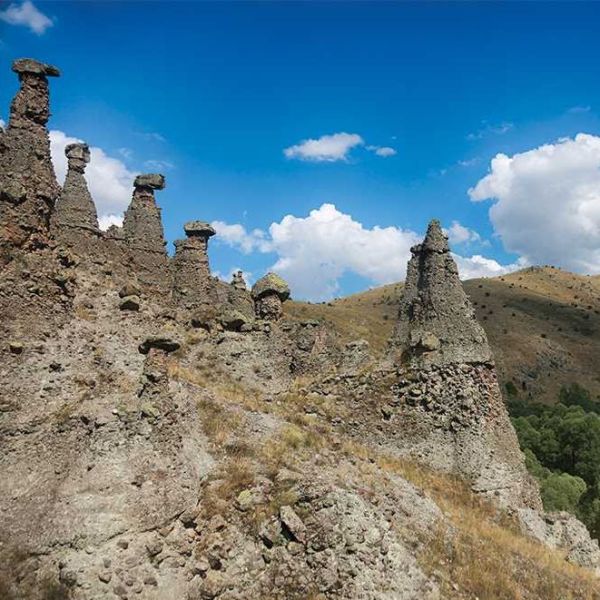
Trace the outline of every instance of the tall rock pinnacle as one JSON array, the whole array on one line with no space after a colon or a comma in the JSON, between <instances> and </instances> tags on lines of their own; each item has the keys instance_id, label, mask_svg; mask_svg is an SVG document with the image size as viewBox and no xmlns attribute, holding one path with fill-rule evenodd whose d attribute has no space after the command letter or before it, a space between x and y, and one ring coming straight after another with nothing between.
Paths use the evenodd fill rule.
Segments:
<instances>
[{"instance_id":1,"label":"tall rock pinnacle","mask_svg":"<svg viewBox=\"0 0 600 600\"><path fill-rule=\"evenodd\" d=\"M161 215L161 210L157 205L155 200L154 191L164 189L165 185L164 175L154 174L138 175L134 182L134 190L132 200L124 215L123 230L123 239L129 251L133 268L137 273L140 283L151 288L165 288L168 284L168 259L165 248L166 244L164 237Z\"/></svg>"},{"instance_id":2,"label":"tall rock pinnacle","mask_svg":"<svg viewBox=\"0 0 600 600\"><path fill-rule=\"evenodd\" d=\"M68 169L64 185L52 219L52 230L58 241L76 247L85 253L89 241L96 240L100 236L96 207L88 189L84 174L85 169L90 159L89 145L81 143L67 145L65 151L68 161Z\"/></svg>"},{"instance_id":3,"label":"tall rock pinnacle","mask_svg":"<svg viewBox=\"0 0 600 600\"><path fill-rule=\"evenodd\" d=\"M474 490L495 497L507 505L541 508L539 490L526 470L515 433L504 405L490 348L484 331L475 318L472 306L462 287L455 262L450 253L447 240L438 221L432 221L422 244L413 247L392 346L399 377L395 394L400 426L395 435L399 447L408 447L408 453L436 468L457 473L471 481Z\"/></svg>"},{"instance_id":4,"label":"tall rock pinnacle","mask_svg":"<svg viewBox=\"0 0 600 600\"><path fill-rule=\"evenodd\" d=\"M465 362L476 363L490 363L492 356L484 330L475 319L474 311L460 281L456 264L450 253L447 238L443 232L438 221L433 220L429 225L424 242L410 249L413 255L408 264L406 279L394 341L402 350L401 361L423 364L444 364Z\"/></svg>"},{"instance_id":5,"label":"tall rock pinnacle","mask_svg":"<svg viewBox=\"0 0 600 600\"><path fill-rule=\"evenodd\" d=\"M214 284L211 276L207 251L209 238L216 233L212 226L202 221L192 221L185 224L184 228L187 238L175 241L176 250L173 262L174 297L183 308L193 308L215 302Z\"/></svg>"},{"instance_id":6,"label":"tall rock pinnacle","mask_svg":"<svg viewBox=\"0 0 600 600\"><path fill-rule=\"evenodd\" d=\"M18 73L20 88L12 102L9 123L0 140L0 250L3 262L9 260L13 250L24 246L37 247L46 245L50 216L60 189L56 180L51 160L49 139L46 125L50 116L48 76L59 76L59 71L55 67L30 59L18 59L13 64L13 71Z\"/></svg>"}]
</instances>

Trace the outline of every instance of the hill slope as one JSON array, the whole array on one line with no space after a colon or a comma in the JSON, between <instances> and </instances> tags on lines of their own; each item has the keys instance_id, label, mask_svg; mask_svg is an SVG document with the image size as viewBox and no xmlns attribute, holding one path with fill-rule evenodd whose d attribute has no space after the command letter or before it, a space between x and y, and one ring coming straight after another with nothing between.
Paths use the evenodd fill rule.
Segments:
<instances>
[{"instance_id":1,"label":"hill slope","mask_svg":"<svg viewBox=\"0 0 600 600\"><path fill-rule=\"evenodd\" d=\"M501 380L505 383L512 380L520 397L554 403L562 385L577 382L591 391L594 398L600 395L600 277L581 276L550 267L532 267L515 273L496 278L468 280L463 284L475 307L477 318L485 329L495 356ZM304 319L322 319L331 325L343 340L349 341L364 337L369 342L374 353L383 353L395 322L402 284L391 284L327 303L288 302L286 306L288 315Z\"/></svg>"}]
</instances>

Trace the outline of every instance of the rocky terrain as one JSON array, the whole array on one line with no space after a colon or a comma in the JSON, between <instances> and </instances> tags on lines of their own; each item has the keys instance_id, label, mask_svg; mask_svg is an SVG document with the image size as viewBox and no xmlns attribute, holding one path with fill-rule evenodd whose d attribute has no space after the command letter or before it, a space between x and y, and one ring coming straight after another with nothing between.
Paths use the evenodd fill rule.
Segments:
<instances>
[{"instance_id":1,"label":"rocky terrain","mask_svg":"<svg viewBox=\"0 0 600 600\"><path fill-rule=\"evenodd\" d=\"M439 222L432 222L423 243L414 247L405 287L380 329L387 342L330 323L316 308L334 318L351 303L367 305L366 296L319 307L290 303L288 285L277 274L265 274L249 291L240 273L229 284L214 278L209 269L209 241L215 230L201 220L187 223L173 257L167 256L158 200L166 179L160 174L141 174L132 183L132 199L122 226L101 233L84 175L90 152L84 143L66 147L69 169L63 189L57 185L51 163L46 125L49 117L48 77L59 75L57 68L24 58L12 65L20 80L6 131L0 130L0 481L0 597L10 599L288 599L599 598L600 549L581 523L566 513L543 513L537 484L529 477L503 402L492 351L463 288ZM502 356L505 377L511 363Z\"/></svg>"}]
</instances>

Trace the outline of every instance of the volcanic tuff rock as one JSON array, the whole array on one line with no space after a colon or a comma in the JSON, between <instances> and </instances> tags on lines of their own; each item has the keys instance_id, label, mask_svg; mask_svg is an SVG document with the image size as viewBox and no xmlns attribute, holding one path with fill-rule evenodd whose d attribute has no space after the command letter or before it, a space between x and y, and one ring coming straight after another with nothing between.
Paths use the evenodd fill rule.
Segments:
<instances>
[{"instance_id":1,"label":"volcanic tuff rock","mask_svg":"<svg viewBox=\"0 0 600 600\"><path fill-rule=\"evenodd\" d=\"M527 473L517 439L504 406L491 353L485 333L475 318L473 309L462 287L455 262L450 253L446 237L437 221L432 221L422 244L413 247L400 306L398 322L391 348L400 376L396 386L394 404L398 419L398 436L411 439L404 444L410 454L438 468L460 473L472 481L474 490L495 496L505 505L541 508L539 492L533 478Z\"/></svg>"},{"instance_id":2,"label":"volcanic tuff rock","mask_svg":"<svg viewBox=\"0 0 600 600\"><path fill-rule=\"evenodd\" d=\"M25 59L14 64L22 86L13 104L8 130L0 133L0 229L4 266L0 274L0 538L0 598L29 598L183 600L268 598L286 600L411 600L472 597L476 594L439 569L453 561L429 562L436 548L461 548L461 513L434 499L445 474L429 489L421 467L397 457L412 456L463 477L478 491L513 507L539 506L537 490L530 485L498 392L492 358L484 335L473 319L439 226L433 222L423 245L415 247L393 349L395 363L375 360L365 339L341 346L335 332L322 320L290 318L281 310L291 291L279 276L269 273L248 290L240 272L228 284L211 277L206 246L214 230L203 221L188 222L173 259L167 257L160 213L153 192L164 187L163 175L139 175L123 225L99 233L96 212L82 173L90 157L86 144L68 146L69 171L60 197L51 166L46 128L49 111L47 77L58 72L45 64ZM523 508L518 512L524 530L543 543L566 549L571 560L595 568L598 550L576 521ZM519 563L515 577L532 572ZM452 478L453 497L463 483ZM494 512L493 528L506 514ZM469 494L468 511L478 506ZM49 221L57 243L47 236Z\"/></svg>"},{"instance_id":3,"label":"volcanic tuff rock","mask_svg":"<svg viewBox=\"0 0 600 600\"><path fill-rule=\"evenodd\" d=\"M185 224L184 228L187 238L183 240L178 240L174 243L176 248L173 265L174 296L179 305L187 309L193 309L203 305L216 304L215 284L211 276L208 255L208 239L216 233L209 224L201 221L192 221Z\"/></svg>"},{"instance_id":4,"label":"volcanic tuff rock","mask_svg":"<svg viewBox=\"0 0 600 600\"><path fill-rule=\"evenodd\" d=\"M90 160L89 148L87 144L74 143L67 146L64 150L68 160L68 169L64 184L52 218L51 229L57 241L64 243L83 255L94 252L94 243L98 241L100 234L96 209L84 176L85 169Z\"/></svg>"},{"instance_id":5,"label":"volcanic tuff rock","mask_svg":"<svg viewBox=\"0 0 600 600\"><path fill-rule=\"evenodd\" d=\"M10 115L7 129L0 133L0 264L5 263L10 259L12 249L25 246L38 247L46 245L49 221L59 190L51 160L49 139L46 125L50 116L48 76L58 76L59 72L55 67L29 59L21 59L13 62L13 69L19 76L20 88L11 104Z\"/></svg>"}]
</instances>

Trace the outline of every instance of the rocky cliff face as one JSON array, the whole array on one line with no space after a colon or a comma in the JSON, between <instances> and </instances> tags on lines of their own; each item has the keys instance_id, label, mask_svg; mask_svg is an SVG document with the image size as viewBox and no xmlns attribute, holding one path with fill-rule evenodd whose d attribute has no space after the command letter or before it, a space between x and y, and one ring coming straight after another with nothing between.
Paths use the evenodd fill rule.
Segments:
<instances>
[{"instance_id":1,"label":"rocky cliff face","mask_svg":"<svg viewBox=\"0 0 600 600\"><path fill-rule=\"evenodd\" d=\"M508 517L498 506L524 507L520 522L529 535L551 546L567 548L570 559L593 569L598 563L595 544L562 517L551 523L539 511L537 491L531 487L498 391L492 358L484 334L474 321L439 226L433 223L423 244L415 248L393 348L395 363L374 361L364 339L341 346L330 328L320 321L289 319L282 308L291 290L275 273L264 276L249 292L240 273L228 284L211 277L207 247L212 228L198 220L187 224L173 259L166 254L160 211L153 193L165 186L162 175L138 176L123 227L100 233L94 206L82 174L90 157L84 144L68 147L69 171L62 191L55 185L47 147L47 77L57 70L28 59L15 64L23 86L15 101L8 131L2 135L0 174L0 219L5 263L0 274L0 510L0 597L7 598L245 600L249 598L296 599L416 599L467 598L482 592L462 593L455 575L443 575L428 559L436 545L454 548L468 523L436 493L441 481L471 499L469 509L494 523ZM451 475L422 471L425 462ZM495 501L484 510L478 503L483 495ZM514 577L530 573L520 565ZM33 153L24 138L38 145Z\"/></svg>"}]
</instances>

